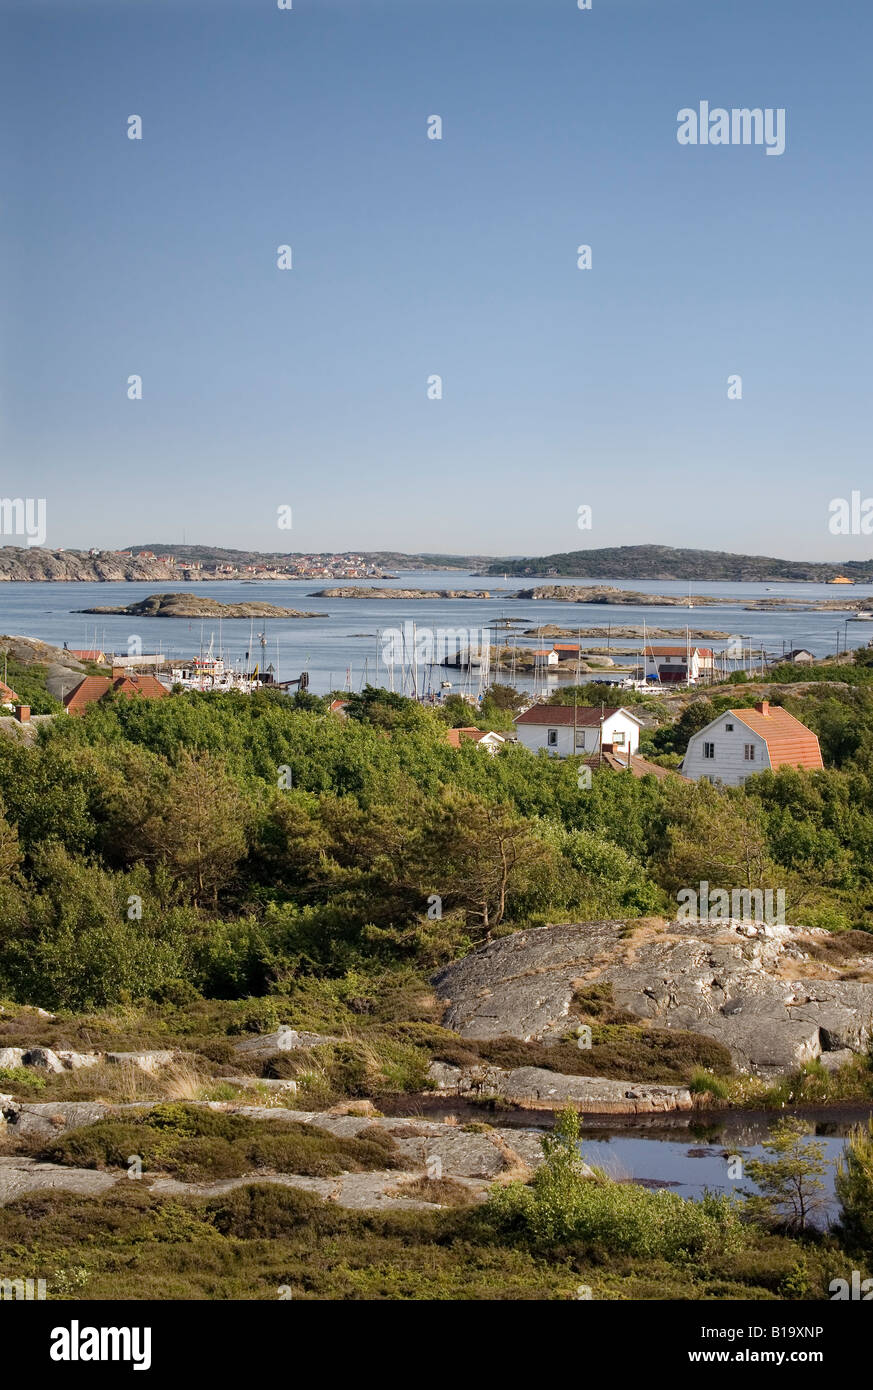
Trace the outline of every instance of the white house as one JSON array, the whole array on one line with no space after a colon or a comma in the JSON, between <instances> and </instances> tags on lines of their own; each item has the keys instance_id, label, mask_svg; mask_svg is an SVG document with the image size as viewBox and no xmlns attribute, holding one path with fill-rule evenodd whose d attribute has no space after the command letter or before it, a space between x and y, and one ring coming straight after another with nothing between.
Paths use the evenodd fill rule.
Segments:
<instances>
[{"instance_id":1,"label":"white house","mask_svg":"<svg viewBox=\"0 0 873 1390\"><path fill-rule=\"evenodd\" d=\"M645 650L644 679L666 683L694 683L714 670L714 659L712 649L687 645L648 645Z\"/></svg>"},{"instance_id":2,"label":"white house","mask_svg":"<svg viewBox=\"0 0 873 1390\"><path fill-rule=\"evenodd\" d=\"M494 731L483 731L474 726L465 726L447 730L447 739L452 747L459 748L462 742L468 741L474 743L478 748L483 749L492 755L497 753L506 742L506 736Z\"/></svg>"},{"instance_id":3,"label":"white house","mask_svg":"<svg viewBox=\"0 0 873 1390\"><path fill-rule=\"evenodd\" d=\"M598 752L602 743L632 754L638 749L641 722L626 709L619 707L545 705L533 706L514 720L518 740L532 752L542 749L555 756L588 755Z\"/></svg>"},{"instance_id":4,"label":"white house","mask_svg":"<svg viewBox=\"0 0 873 1390\"><path fill-rule=\"evenodd\" d=\"M739 786L752 774L765 770L791 766L814 770L824 768L819 743L815 734L784 709L763 700L752 709L727 710L691 737L682 765L682 774L693 780L705 779L728 786Z\"/></svg>"}]
</instances>

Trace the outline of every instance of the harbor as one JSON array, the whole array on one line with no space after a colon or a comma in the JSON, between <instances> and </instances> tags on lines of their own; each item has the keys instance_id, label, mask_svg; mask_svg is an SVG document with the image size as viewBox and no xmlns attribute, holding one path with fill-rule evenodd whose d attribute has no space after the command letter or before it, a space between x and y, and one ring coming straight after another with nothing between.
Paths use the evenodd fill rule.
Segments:
<instances>
[{"instance_id":1,"label":"harbor","mask_svg":"<svg viewBox=\"0 0 873 1390\"><path fill-rule=\"evenodd\" d=\"M587 680L634 681L644 638L614 638L614 632L683 633L668 640L651 638L653 645L710 647L720 676L736 668L758 673L790 652L806 650L814 660L868 644L869 620L841 611L816 610L814 605L834 592L826 584L798 583L771 585L718 582L697 585L718 602L694 616L686 607L627 606L610 622L600 605L510 597L517 581L491 578L489 598L421 599L412 608L407 600L319 599L326 616L308 620L270 619L253 626L249 618L207 622L199 619L80 614L82 586L74 583L6 583L2 588L0 628L6 633L31 636L60 647L99 649L114 663L136 663L138 668L188 672L182 679L202 689L208 674L236 688L253 681L295 690L304 673L312 693L359 689L369 683L429 700L443 698L447 691L476 697L484 680L509 684L532 696L559 689L576 675L572 661L552 663L535 653L554 649L558 641L579 642L579 663L593 668L579 673ZM419 658L430 654L414 641L400 660L385 660L392 650L384 635L414 620L416 633L459 630L476 633L491 649L485 670L480 661L469 670ZM286 603L307 607L312 582L272 580L262 584L230 580L220 586L222 600L241 602L256 597L275 602L278 585ZM152 582L101 584L101 598L111 604L146 598L157 590ZM404 590L413 584L435 589L458 586L458 573L428 571L381 583ZM688 585L680 581L616 581L620 587L686 596ZM791 609L746 609L749 601L767 594L791 600ZM206 658L211 647L226 669L209 673L193 664ZM873 586L855 585L858 604L873 597ZM555 640L535 636L543 629L575 634ZM698 630L722 632L725 636L695 640L693 623ZM732 642L741 648L737 657L728 654Z\"/></svg>"}]
</instances>

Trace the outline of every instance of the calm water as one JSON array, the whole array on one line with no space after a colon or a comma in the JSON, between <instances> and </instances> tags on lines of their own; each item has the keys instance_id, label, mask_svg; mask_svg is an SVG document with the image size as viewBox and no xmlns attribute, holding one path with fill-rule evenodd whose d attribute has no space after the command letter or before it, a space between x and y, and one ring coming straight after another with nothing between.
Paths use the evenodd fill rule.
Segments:
<instances>
[{"instance_id":1,"label":"calm water","mask_svg":"<svg viewBox=\"0 0 873 1390\"><path fill-rule=\"evenodd\" d=\"M479 630L503 617L521 619L514 632L551 622L569 628L601 628L602 639L585 639L596 645L605 644L609 627L646 623L651 627L679 629L684 626L736 634L773 656L793 647L806 647L818 656L834 652L846 639L849 647L865 645L873 635L873 623L845 622L845 613L746 612L743 605L755 597L784 597L802 603L848 596L859 600L873 594L873 586L856 585L850 590L815 584L692 583L692 592L719 597L724 607L620 607L511 599L500 596L525 586L590 582L571 579L472 578L464 572L403 573L397 580L373 581L383 588L482 588L492 593L489 600L371 600L315 599L308 596L320 587L355 586L362 581L295 580L255 582L155 583L12 583L0 585L0 633L32 636L53 644L127 652L130 636L139 635L144 653L161 651L175 658L195 656L211 642L233 661L243 661L253 639L253 658L274 666L280 679L290 679L306 669L316 694L338 687L360 688L365 676L374 684L389 685L389 672L381 660L381 631L415 621L417 628L460 628ZM74 610L93 605L126 605L153 593L183 589L227 603L259 600L327 614L325 618L255 620L196 621L80 614ZM686 581L605 581L641 592L688 595ZM430 675L420 667L419 690L448 678L463 689L464 676L436 668ZM518 688L531 688L532 677L516 677ZM535 646L532 639L519 636L519 646ZM505 640L507 634L495 628L490 637ZM725 643L714 640L703 643L719 650ZM258 643L258 632L266 633L266 648Z\"/></svg>"},{"instance_id":2,"label":"calm water","mask_svg":"<svg viewBox=\"0 0 873 1390\"><path fill-rule=\"evenodd\" d=\"M652 1189L665 1188L687 1198L699 1199L706 1189L735 1196L740 1188L754 1188L748 1180L729 1177L728 1159L739 1155L744 1161L765 1156L762 1144L774 1124L787 1113L797 1113L823 1147L828 1170L824 1177L823 1205L816 1224L823 1225L836 1218L838 1207L834 1191L834 1170L852 1127L866 1123L872 1111L868 1106L815 1107L796 1112L732 1111L635 1117L583 1116L581 1151L586 1162L618 1180L635 1182ZM553 1113L542 1111L491 1112L471 1102L441 1097L385 1098L378 1105L385 1114L416 1115L432 1119L454 1114L459 1124L479 1119L501 1127L548 1131L554 1125Z\"/></svg>"}]
</instances>

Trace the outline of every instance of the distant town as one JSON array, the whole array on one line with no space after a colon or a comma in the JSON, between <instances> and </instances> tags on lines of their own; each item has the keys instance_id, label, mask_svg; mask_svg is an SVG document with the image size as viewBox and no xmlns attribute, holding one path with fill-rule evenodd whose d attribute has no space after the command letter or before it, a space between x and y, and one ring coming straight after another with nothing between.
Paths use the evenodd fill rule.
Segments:
<instances>
[{"instance_id":1,"label":"distant town","mask_svg":"<svg viewBox=\"0 0 873 1390\"><path fill-rule=\"evenodd\" d=\"M210 564L204 561L179 558L169 553L156 554L153 550L100 550L93 548L86 552L91 559L110 557L122 560L134 560L165 565L189 577L232 578L236 577L279 578L392 578L360 555L346 554L316 554L280 559L246 562L215 561ZM55 554L64 554L60 548Z\"/></svg>"}]
</instances>

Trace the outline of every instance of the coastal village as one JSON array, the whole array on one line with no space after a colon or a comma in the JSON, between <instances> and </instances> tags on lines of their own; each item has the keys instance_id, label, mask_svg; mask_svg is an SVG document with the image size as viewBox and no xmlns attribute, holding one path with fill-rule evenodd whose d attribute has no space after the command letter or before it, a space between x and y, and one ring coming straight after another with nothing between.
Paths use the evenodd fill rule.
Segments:
<instances>
[{"instance_id":1,"label":"coastal village","mask_svg":"<svg viewBox=\"0 0 873 1390\"><path fill-rule=\"evenodd\" d=\"M313 694L307 666L281 681L266 625L317 616L261 602L220 604L193 587L81 611L122 633L173 617L196 654L113 650L94 627L82 645L55 646L30 636L0 636L0 840L6 909L0 954L0 1209L33 1225L73 1202L88 1240L75 1254L99 1297L117 1276L117 1240L106 1263L88 1222L130 1193L125 1156L141 1155L143 1186L134 1190L137 1260L143 1219L157 1223L163 1261L167 1223L183 1210L187 1242L200 1205L262 1224L279 1211L281 1261L289 1247L284 1202L310 1203L289 1219L311 1241L314 1220L446 1222L475 1253L483 1217L499 1235L507 1201L515 1262L520 1218L552 1177L556 1153L578 1153L571 1181L594 1201L642 1203L656 1230L672 1196L676 1219L699 1223L717 1205L716 1248L728 1222L746 1239L784 1242L779 1278L789 1296L805 1232L754 1235L723 1174L722 1152L764 1144L787 1111L848 1100L870 1113L873 967L864 845L852 817L869 797L851 755L854 725L873 676L873 651L864 646L823 657L798 644L769 652L713 629L607 622L583 629L519 618L476 629L379 628L383 660ZM715 1137L705 1178L718 1195L675 1196L643 1166L616 1180L582 1147L584 1130L657 1144L702 1125ZM771 1293L769 1252L735 1288ZM343 1296L356 1296L369 1247ZM193 1262L187 1277L199 1294L209 1291ZM303 1297L311 1290L309 1268L294 1277ZM833 845L846 881L832 884Z\"/></svg>"},{"instance_id":2,"label":"coastal village","mask_svg":"<svg viewBox=\"0 0 873 1390\"><path fill-rule=\"evenodd\" d=\"M591 769L660 778L676 775L686 780L705 780L717 785L737 786L757 772L791 766L813 770L824 768L817 736L790 713L764 698L752 709L728 709L691 737L680 769L668 769L639 754L643 719L621 704L559 704L529 695L520 697L511 732L461 724L446 729L446 741L457 750L467 744L492 757L511 744L555 758L575 757ZM250 693L263 688L279 688L257 669L242 672L209 653L179 665L159 656L113 657L98 648L64 649L59 658L104 670L68 680L60 691L64 715L80 716L93 705L115 698L161 701L184 691ZM717 660L712 649L689 645L646 645L645 660L627 689L689 691L712 684L717 678ZM34 715L11 687L0 680L0 706L8 713L0 718L0 732L24 737L59 716L51 714ZM419 700L432 708L453 693L475 712L482 703L487 687L474 694L452 691L451 682L443 682L444 688ZM557 643L550 649L540 649L549 667L579 660L580 644ZM334 696L327 711L342 720L346 717L348 698ZM802 665L815 664L810 653L798 650L787 654L786 660ZM306 673L280 688L307 690ZM598 672L595 682L606 689L607 683Z\"/></svg>"}]
</instances>

